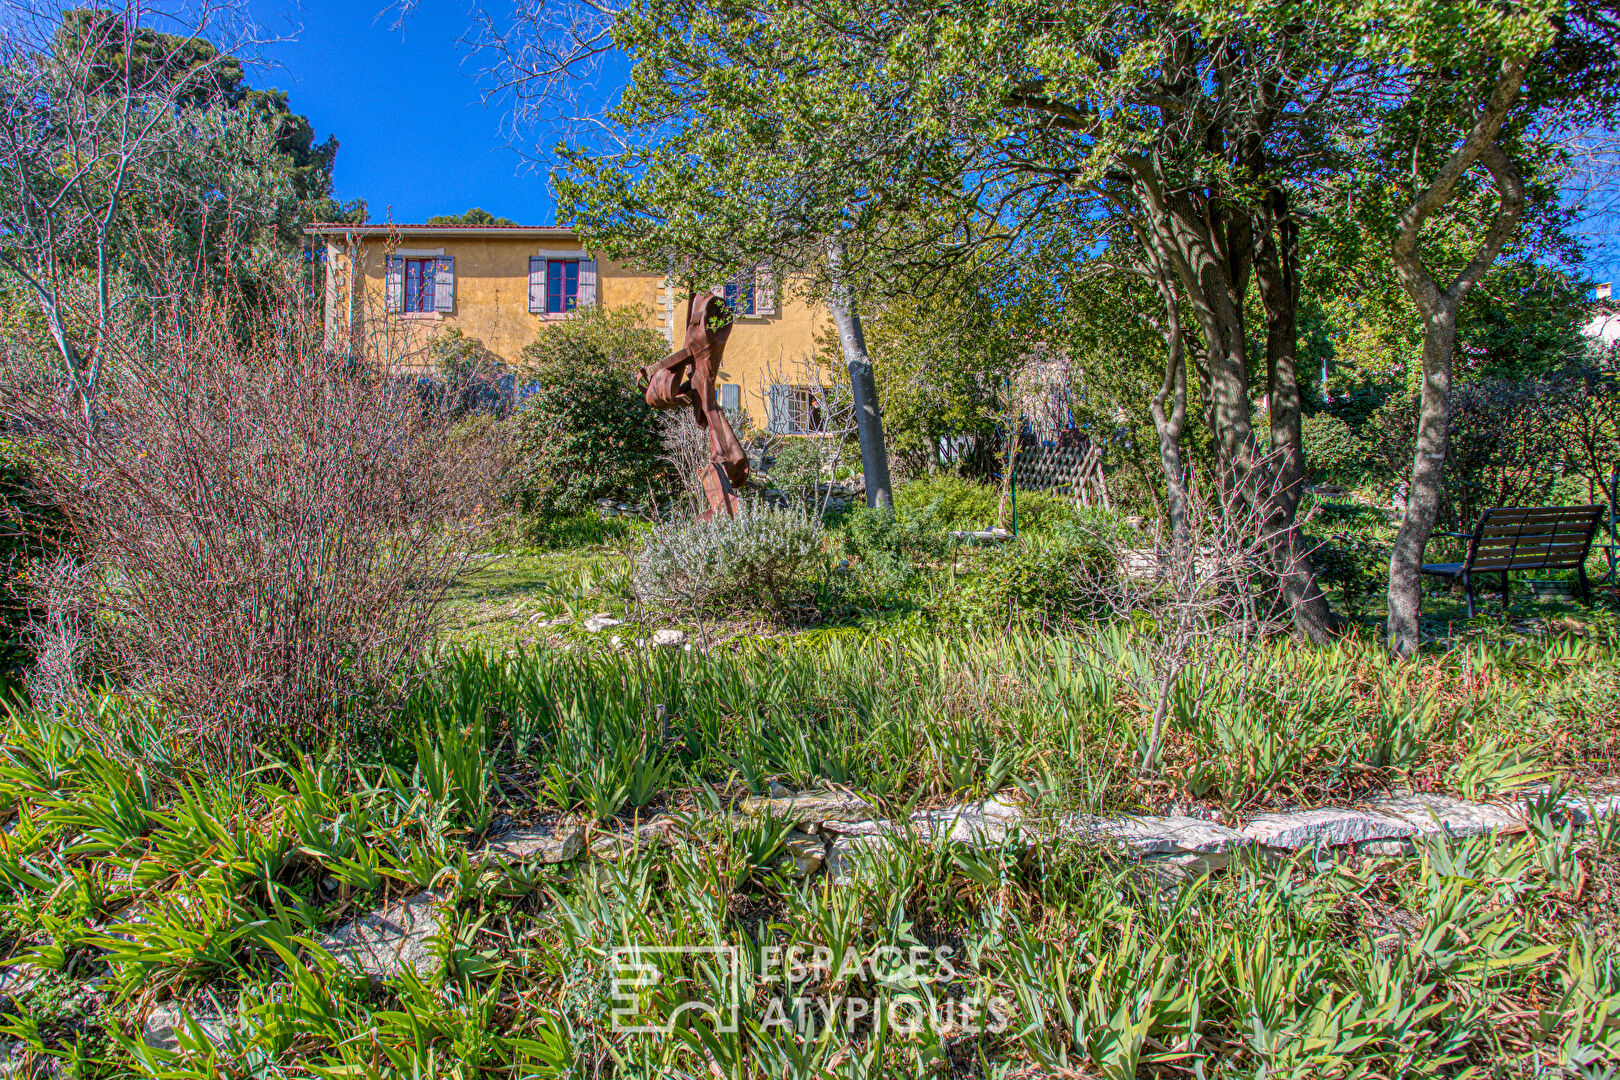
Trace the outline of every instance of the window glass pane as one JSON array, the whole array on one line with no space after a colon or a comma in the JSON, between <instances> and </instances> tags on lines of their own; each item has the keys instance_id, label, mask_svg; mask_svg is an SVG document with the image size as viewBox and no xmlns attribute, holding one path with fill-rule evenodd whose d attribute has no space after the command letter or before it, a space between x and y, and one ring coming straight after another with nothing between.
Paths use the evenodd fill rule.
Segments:
<instances>
[{"instance_id":1,"label":"window glass pane","mask_svg":"<svg viewBox=\"0 0 1620 1080\"><path fill-rule=\"evenodd\" d=\"M404 310L408 312L420 311L421 273L422 265L419 260L407 260L405 264L405 297Z\"/></svg>"},{"instance_id":2,"label":"window glass pane","mask_svg":"<svg viewBox=\"0 0 1620 1080\"><path fill-rule=\"evenodd\" d=\"M578 291L578 261L570 261L563 264L565 275L564 293L566 301L564 310L572 310L576 307Z\"/></svg>"},{"instance_id":3,"label":"window glass pane","mask_svg":"<svg viewBox=\"0 0 1620 1080\"><path fill-rule=\"evenodd\" d=\"M548 282L547 289L547 313L561 313L564 309L563 305L562 278L563 263L553 260L548 262L547 269Z\"/></svg>"}]
</instances>

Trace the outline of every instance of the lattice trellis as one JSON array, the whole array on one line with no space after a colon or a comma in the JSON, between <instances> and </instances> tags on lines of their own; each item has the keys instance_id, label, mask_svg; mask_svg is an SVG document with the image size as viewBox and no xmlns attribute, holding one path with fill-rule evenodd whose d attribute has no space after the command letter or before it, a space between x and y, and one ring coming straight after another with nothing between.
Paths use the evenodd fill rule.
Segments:
<instances>
[{"instance_id":1,"label":"lattice trellis","mask_svg":"<svg viewBox=\"0 0 1620 1080\"><path fill-rule=\"evenodd\" d=\"M1019 450L1014 461L1013 474L1018 488L1026 490L1050 490L1074 497L1088 507L1094 497L1102 507L1110 507L1102 467L1101 448L1092 447L1044 447Z\"/></svg>"}]
</instances>

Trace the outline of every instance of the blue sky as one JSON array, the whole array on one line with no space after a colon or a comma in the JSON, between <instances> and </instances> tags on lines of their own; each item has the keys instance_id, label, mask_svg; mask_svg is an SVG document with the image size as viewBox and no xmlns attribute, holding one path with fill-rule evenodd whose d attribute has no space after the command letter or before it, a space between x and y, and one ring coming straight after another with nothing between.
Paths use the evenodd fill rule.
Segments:
<instances>
[{"instance_id":1,"label":"blue sky","mask_svg":"<svg viewBox=\"0 0 1620 1080\"><path fill-rule=\"evenodd\" d=\"M249 73L254 86L286 89L293 110L309 117L319 141L334 133L340 144L335 170L336 196L342 200L365 198L372 221L391 220L418 223L431 214L458 213L476 205L524 224L552 224L554 213L545 173L531 169L501 135L502 108L480 104L475 61L458 43L470 25L467 5L447 0L423 0L402 31L395 28L392 12L380 12L387 0L312 0L301 8L284 0L253 0L251 11L264 33L296 36L296 40L269 46L263 56L271 65Z\"/></svg>"}]
</instances>

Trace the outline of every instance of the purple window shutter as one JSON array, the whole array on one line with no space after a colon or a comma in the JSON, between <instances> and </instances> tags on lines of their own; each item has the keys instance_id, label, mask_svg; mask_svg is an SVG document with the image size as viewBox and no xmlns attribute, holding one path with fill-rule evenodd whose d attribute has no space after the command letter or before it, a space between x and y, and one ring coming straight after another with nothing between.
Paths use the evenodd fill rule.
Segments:
<instances>
[{"instance_id":1,"label":"purple window shutter","mask_svg":"<svg viewBox=\"0 0 1620 1080\"><path fill-rule=\"evenodd\" d=\"M434 310L441 312L452 312L454 308L454 257L441 256L436 260L435 275L435 295Z\"/></svg>"},{"instance_id":2,"label":"purple window shutter","mask_svg":"<svg viewBox=\"0 0 1620 1080\"><path fill-rule=\"evenodd\" d=\"M403 308L402 274L404 267L404 259L398 256L386 256L384 262L384 291L385 311L391 313L400 312Z\"/></svg>"},{"instance_id":3,"label":"purple window shutter","mask_svg":"<svg viewBox=\"0 0 1620 1080\"><path fill-rule=\"evenodd\" d=\"M546 309L546 299L545 290L546 284L547 262L543 257L534 256L529 258L529 275L528 310L532 313L544 313Z\"/></svg>"}]
</instances>

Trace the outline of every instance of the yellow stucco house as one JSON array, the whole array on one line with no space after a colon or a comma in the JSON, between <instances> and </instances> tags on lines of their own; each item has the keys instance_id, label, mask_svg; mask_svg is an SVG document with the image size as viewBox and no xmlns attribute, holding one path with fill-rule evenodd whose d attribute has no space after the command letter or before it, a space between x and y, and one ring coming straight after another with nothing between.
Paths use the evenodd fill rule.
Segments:
<instances>
[{"instance_id":1,"label":"yellow stucco house","mask_svg":"<svg viewBox=\"0 0 1620 1080\"><path fill-rule=\"evenodd\" d=\"M648 324L672 343L684 331L687 297L667 277L627 268L591 253L568 226L530 226L383 224L379 225L313 224L305 230L315 248L324 245L324 314L327 339L357 340L367 320L385 319L411 352L423 349L433 335L455 328L479 340L499 361L515 365L527 344L590 304L639 309ZM752 280L727 283L727 298L739 315L726 348L718 389L722 407L745 410L755 424L788 435L802 432L818 397L811 382L816 339L828 320L824 310L787 295L763 268Z\"/></svg>"}]
</instances>

